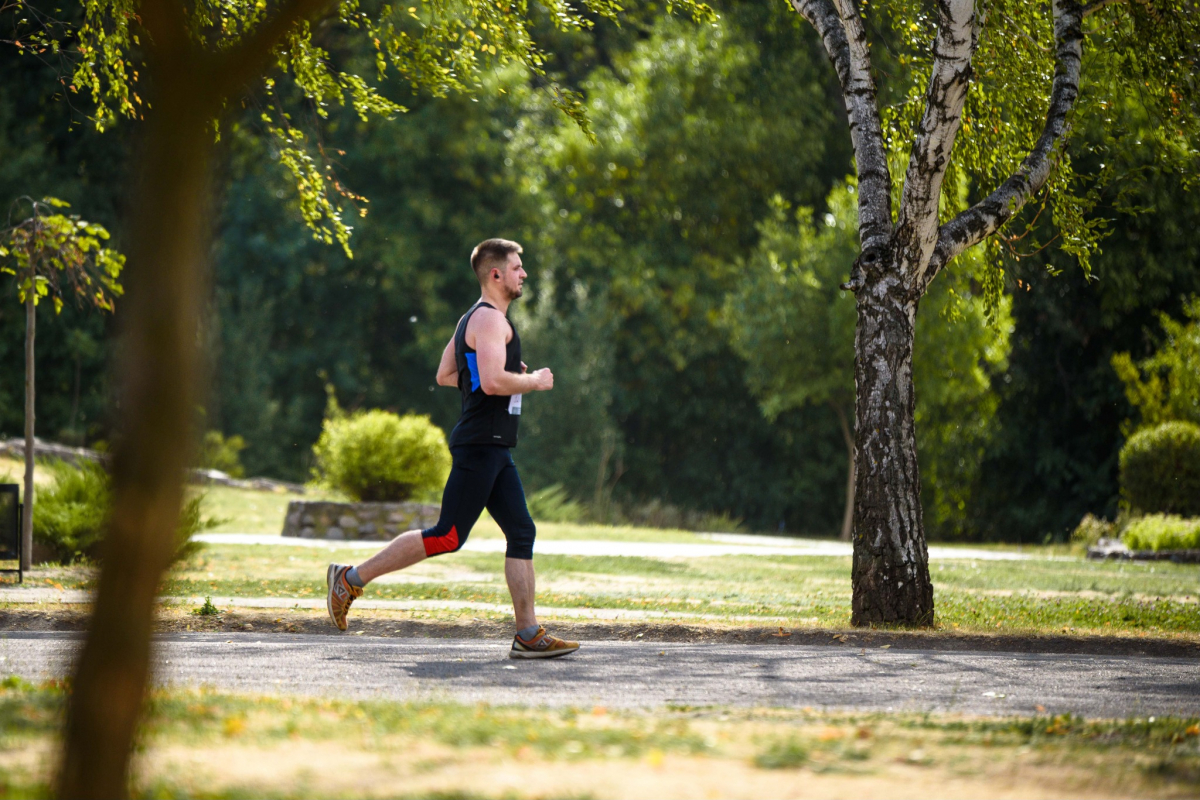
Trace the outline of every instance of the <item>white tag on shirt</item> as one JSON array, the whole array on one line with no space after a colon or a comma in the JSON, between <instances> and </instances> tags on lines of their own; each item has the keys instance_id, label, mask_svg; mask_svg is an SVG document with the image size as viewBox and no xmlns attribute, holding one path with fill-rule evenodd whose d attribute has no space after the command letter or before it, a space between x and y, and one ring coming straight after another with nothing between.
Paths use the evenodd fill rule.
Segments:
<instances>
[{"instance_id":1,"label":"white tag on shirt","mask_svg":"<svg viewBox=\"0 0 1200 800\"><path fill-rule=\"evenodd\" d=\"M522 399L522 394L511 395L508 407L508 413L511 415L521 415Z\"/></svg>"}]
</instances>

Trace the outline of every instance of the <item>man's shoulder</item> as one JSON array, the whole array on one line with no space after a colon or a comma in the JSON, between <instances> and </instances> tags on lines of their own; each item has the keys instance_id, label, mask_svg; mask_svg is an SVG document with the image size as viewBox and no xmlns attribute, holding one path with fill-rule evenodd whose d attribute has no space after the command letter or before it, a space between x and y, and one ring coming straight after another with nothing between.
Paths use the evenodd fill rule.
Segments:
<instances>
[{"instance_id":1,"label":"man's shoulder","mask_svg":"<svg viewBox=\"0 0 1200 800\"><path fill-rule=\"evenodd\" d=\"M468 321L467 332L473 336L499 336L507 339L511 327L505 315L495 308L488 306L479 306L474 311Z\"/></svg>"}]
</instances>

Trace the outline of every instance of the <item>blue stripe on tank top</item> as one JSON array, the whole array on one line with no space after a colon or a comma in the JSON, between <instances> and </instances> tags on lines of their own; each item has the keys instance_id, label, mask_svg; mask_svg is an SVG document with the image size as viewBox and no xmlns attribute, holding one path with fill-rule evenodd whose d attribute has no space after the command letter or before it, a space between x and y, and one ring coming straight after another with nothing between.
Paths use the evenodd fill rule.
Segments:
<instances>
[{"instance_id":1,"label":"blue stripe on tank top","mask_svg":"<svg viewBox=\"0 0 1200 800\"><path fill-rule=\"evenodd\" d=\"M479 390L481 383L477 362L477 354L473 353L466 353L465 357L471 377L471 385L472 391Z\"/></svg>"}]
</instances>

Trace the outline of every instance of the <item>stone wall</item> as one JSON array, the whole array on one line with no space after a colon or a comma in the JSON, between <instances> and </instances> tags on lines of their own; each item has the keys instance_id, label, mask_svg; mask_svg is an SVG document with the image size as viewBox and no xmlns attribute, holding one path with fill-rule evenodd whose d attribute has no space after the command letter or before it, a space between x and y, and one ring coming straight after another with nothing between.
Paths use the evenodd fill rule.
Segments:
<instances>
[{"instance_id":1,"label":"stone wall","mask_svg":"<svg viewBox=\"0 0 1200 800\"><path fill-rule=\"evenodd\" d=\"M288 506L282 536L287 537L336 540L389 540L408 530L429 528L436 524L441 509L436 505L410 502L396 503L346 503L315 501L291 501Z\"/></svg>"}]
</instances>

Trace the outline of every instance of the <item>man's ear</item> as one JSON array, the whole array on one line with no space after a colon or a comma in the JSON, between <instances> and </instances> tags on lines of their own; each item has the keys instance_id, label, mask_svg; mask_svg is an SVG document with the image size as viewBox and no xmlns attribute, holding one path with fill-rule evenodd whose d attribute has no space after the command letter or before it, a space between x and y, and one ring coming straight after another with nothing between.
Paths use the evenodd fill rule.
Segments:
<instances>
[{"instance_id":1,"label":"man's ear","mask_svg":"<svg viewBox=\"0 0 1200 800\"><path fill-rule=\"evenodd\" d=\"M492 272L492 276L494 280L500 280L502 276L501 275L498 269L493 268Z\"/></svg>"}]
</instances>

